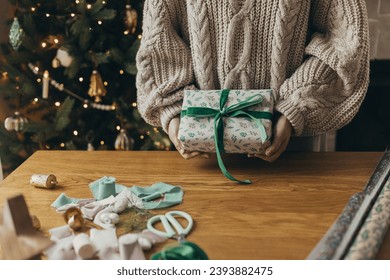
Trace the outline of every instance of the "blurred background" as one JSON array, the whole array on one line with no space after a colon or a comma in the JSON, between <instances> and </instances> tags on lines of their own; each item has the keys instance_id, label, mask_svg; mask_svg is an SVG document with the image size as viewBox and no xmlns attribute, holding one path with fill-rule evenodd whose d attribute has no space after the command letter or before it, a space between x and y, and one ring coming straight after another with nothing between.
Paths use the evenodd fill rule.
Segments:
<instances>
[{"instance_id":1,"label":"blurred background","mask_svg":"<svg viewBox=\"0 0 390 280\"><path fill-rule=\"evenodd\" d=\"M371 47L370 51L371 61L370 85L365 99L359 112L352 122L337 133L336 149L340 151L383 151L390 143L390 40L390 0L366 0L369 22Z\"/></svg>"},{"instance_id":2,"label":"blurred background","mask_svg":"<svg viewBox=\"0 0 390 280\"><path fill-rule=\"evenodd\" d=\"M135 58L142 33L142 9L143 1L127 0L0 0L0 157L5 176L11 172L37 149L118 150L171 150L171 144L167 135L158 128L149 126L140 118L137 108L135 82L136 69ZM369 17L371 46L371 64L370 85L365 101L355 119L328 139L333 150L340 151L384 151L390 140L390 0L366 0Z\"/></svg>"},{"instance_id":3,"label":"blurred background","mask_svg":"<svg viewBox=\"0 0 390 280\"><path fill-rule=\"evenodd\" d=\"M170 150L171 144L168 137L157 128L147 125L141 118L137 110L135 80L136 70L135 58L141 37L141 29L143 1L117 0L56 0L0 0L1 13L0 82L0 156L5 174L9 173L35 151L39 149L84 150Z\"/></svg>"}]
</instances>

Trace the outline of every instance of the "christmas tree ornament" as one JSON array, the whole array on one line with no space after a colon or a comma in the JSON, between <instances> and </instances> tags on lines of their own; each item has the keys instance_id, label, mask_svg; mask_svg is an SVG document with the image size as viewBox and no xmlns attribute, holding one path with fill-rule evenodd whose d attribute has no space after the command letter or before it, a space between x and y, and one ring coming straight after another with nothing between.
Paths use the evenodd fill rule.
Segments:
<instances>
[{"instance_id":1,"label":"christmas tree ornament","mask_svg":"<svg viewBox=\"0 0 390 280\"><path fill-rule=\"evenodd\" d=\"M55 69L60 67L61 65L61 64L60 60L56 57L52 60L52 67Z\"/></svg>"},{"instance_id":2,"label":"christmas tree ornament","mask_svg":"<svg viewBox=\"0 0 390 280\"><path fill-rule=\"evenodd\" d=\"M14 115L9 117L5 119L4 124L5 127L7 131L11 131L13 130L17 132L18 132L22 131L26 123L27 125L28 121L28 120L18 112L15 112Z\"/></svg>"},{"instance_id":3,"label":"christmas tree ornament","mask_svg":"<svg viewBox=\"0 0 390 280\"><path fill-rule=\"evenodd\" d=\"M94 151L95 149L92 143L88 143L87 146L87 151Z\"/></svg>"},{"instance_id":4,"label":"christmas tree ornament","mask_svg":"<svg viewBox=\"0 0 390 280\"><path fill-rule=\"evenodd\" d=\"M94 134L92 130L90 130L86 135L85 140L86 138L87 144L87 151L94 151L95 149L93 145L94 138Z\"/></svg>"},{"instance_id":5,"label":"christmas tree ornament","mask_svg":"<svg viewBox=\"0 0 390 280\"><path fill-rule=\"evenodd\" d=\"M9 37L10 43L13 49L16 51L18 50L22 42L23 37L24 33L23 29L22 29L17 17L14 17L14 20L10 28Z\"/></svg>"},{"instance_id":6,"label":"christmas tree ornament","mask_svg":"<svg viewBox=\"0 0 390 280\"><path fill-rule=\"evenodd\" d=\"M95 102L101 102L101 98L106 95L107 92L104 86L102 78L100 74L97 70L93 70L90 80L90 86L87 94L95 99Z\"/></svg>"},{"instance_id":7,"label":"christmas tree ornament","mask_svg":"<svg viewBox=\"0 0 390 280\"><path fill-rule=\"evenodd\" d=\"M70 66L73 60L73 57L69 55L68 50L62 47L57 50L56 58L57 58L60 64L61 65L66 68Z\"/></svg>"},{"instance_id":8,"label":"christmas tree ornament","mask_svg":"<svg viewBox=\"0 0 390 280\"><path fill-rule=\"evenodd\" d=\"M43 99L47 99L49 96L49 83L50 79L49 76L49 72L46 70L45 70L43 75L42 90L42 97Z\"/></svg>"},{"instance_id":9,"label":"christmas tree ornament","mask_svg":"<svg viewBox=\"0 0 390 280\"><path fill-rule=\"evenodd\" d=\"M118 150L132 150L134 146L134 139L128 136L126 131L125 129L121 129L115 141L115 149Z\"/></svg>"},{"instance_id":10,"label":"christmas tree ornament","mask_svg":"<svg viewBox=\"0 0 390 280\"><path fill-rule=\"evenodd\" d=\"M127 6L126 4L124 23L129 33L133 34L136 32L138 16L137 11L131 7L132 6L128 4Z\"/></svg>"}]
</instances>

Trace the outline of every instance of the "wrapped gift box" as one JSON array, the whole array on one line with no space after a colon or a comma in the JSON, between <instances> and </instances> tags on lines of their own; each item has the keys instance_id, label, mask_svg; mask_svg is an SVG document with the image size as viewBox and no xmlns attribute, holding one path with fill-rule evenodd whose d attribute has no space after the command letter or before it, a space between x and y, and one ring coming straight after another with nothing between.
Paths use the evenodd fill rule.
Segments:
<instances>
[{"instance_id":1,"label":"wrapped gift box","mask_svg":"<svg viewBox=\"0 0 390 280\"><path fill-rule=\"evenodd\" d=\"M216 135L223 139L222 152L233 153L262 154L269 145L272 132L273 95L271 90L187 90L184 94L180 126L178 136L179 140L187 151L216 152Z\"/></svg>"}]
</instances>

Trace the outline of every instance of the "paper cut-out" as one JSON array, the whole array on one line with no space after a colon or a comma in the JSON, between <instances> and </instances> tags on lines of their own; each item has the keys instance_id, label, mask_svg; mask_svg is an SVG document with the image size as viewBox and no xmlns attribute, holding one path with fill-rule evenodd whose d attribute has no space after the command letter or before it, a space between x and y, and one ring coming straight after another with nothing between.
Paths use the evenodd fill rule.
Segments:
<instances>
[{"instance_id":1,"label":"paper cut-out","mask_svg":"<svg viewBox=\"0 0 390 280\"><path fill-rule=\"evenodd\" d=\"M0 213L0 243L2 247L3 259L21 260L37 258L44 250L50 247L54 243L33 227L32 220L28 210L28 208L23 195L19 195L14 197L6 199L2 213Z\"/></svg>"}]
</instances>

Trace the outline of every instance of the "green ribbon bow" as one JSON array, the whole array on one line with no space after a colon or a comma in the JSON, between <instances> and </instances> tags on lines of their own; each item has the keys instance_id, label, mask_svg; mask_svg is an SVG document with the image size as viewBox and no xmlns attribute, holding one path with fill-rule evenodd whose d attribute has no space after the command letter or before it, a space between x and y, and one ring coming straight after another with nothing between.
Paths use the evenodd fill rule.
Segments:
<instances>
[{"instance_id":1,"label":"green ribbon bow","mask_svg":"<svg viewBox=\"0 0 390 280\"><path fill-rule=\"evenodd\" d=\"M211 108L197 107L189 107L181 112L181 116L198 117L214 117L214 138L218 163L221 170L225 177L233 181L248 184L253 183L249 180L239 180L233 177L227 170L220 155L225 152L223 141L224 127L223 117L247 117L255 121L260 130L260 136L263 142L267 139L267 135L264 126L260 120L261 119L267 119L272 120L272 113L268 112L254 111L244 111L243 109L253 106L262 102L264 98L260 94L252 96L243 101L233 105L225 107L229 94L230 90L224 89L221 93L219 110Z\"/></svg>"}]
</instances>

